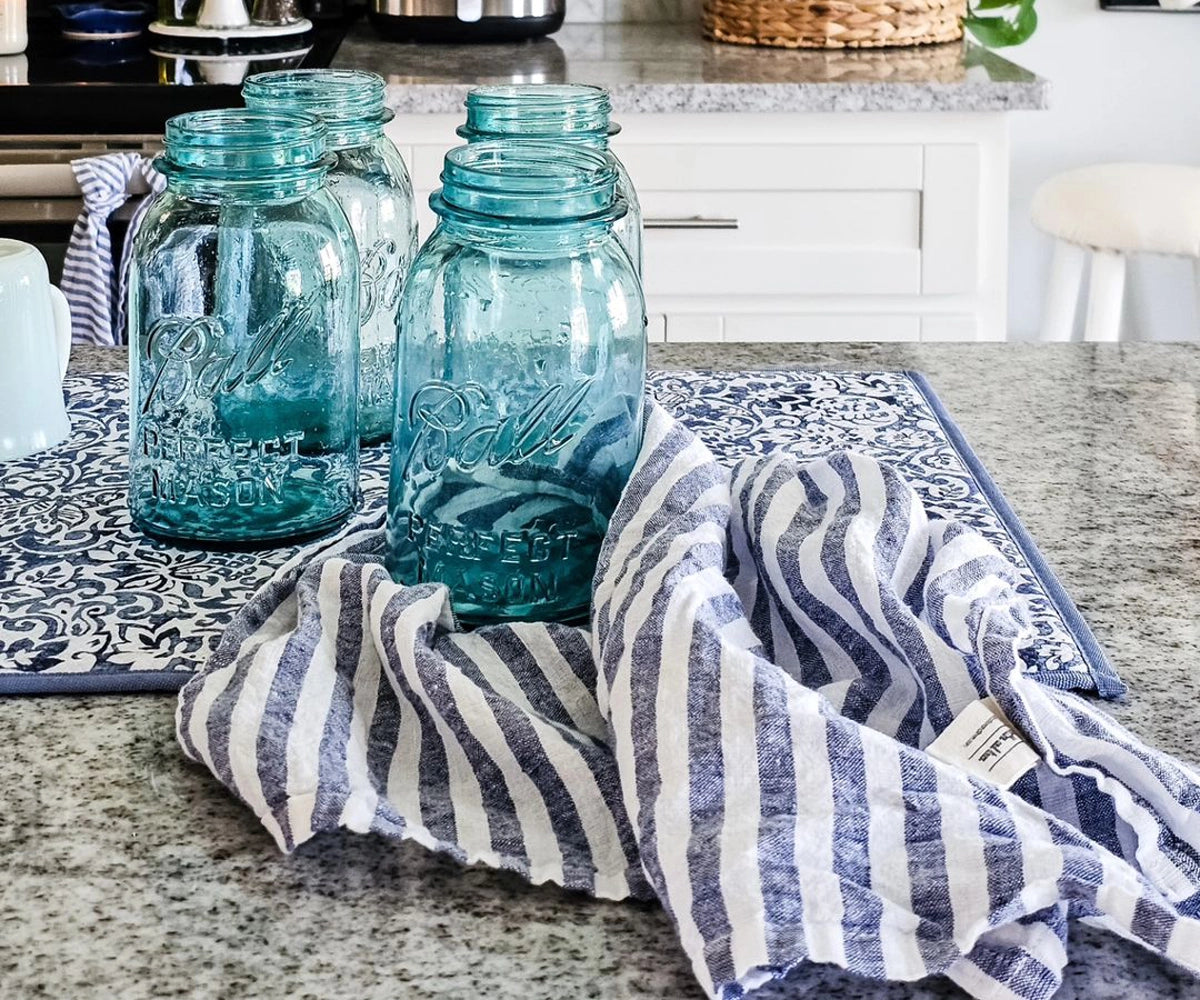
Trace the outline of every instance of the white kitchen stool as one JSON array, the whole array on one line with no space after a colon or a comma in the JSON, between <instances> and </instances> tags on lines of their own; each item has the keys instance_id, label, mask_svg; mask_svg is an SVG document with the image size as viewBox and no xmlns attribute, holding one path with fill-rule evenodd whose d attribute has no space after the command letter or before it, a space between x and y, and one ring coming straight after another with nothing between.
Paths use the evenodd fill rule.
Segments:
<instances>
[{"instance_id":1,"label":"white kitchen stool","mask_svg":"<svg viewBox=\"0 0 1200 1000\"><path fill-rule=\"evenodd\" d=\"M1140 252L1185 256L1193 259L1198 309L1200 305L1200 168L1179 165L1130 163L1089 166L1065 172L1043 182L1033 198L1032 219L1036 227L1057 239L1041 327L1042 341L1070 341L1087 252L1091 253L1090 284L1084 338L1089 341L1115 341L1119 340L1127 254Z\"/></svg>"}]
</instances>

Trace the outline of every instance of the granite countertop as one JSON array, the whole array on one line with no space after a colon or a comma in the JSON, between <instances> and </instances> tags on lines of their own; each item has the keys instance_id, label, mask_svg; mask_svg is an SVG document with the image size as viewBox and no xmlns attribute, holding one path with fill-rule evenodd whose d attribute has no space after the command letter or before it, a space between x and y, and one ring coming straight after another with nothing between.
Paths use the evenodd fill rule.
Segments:
<instances>
[{"instance_id":1,"label":"granite countertop","mask_svg":"<svg viewBox=\"0 0 1200 1000\"><path fill-rule=\"evenodd\" d=\"M362 22L349 30L333 62L333 67L368 69L388 79L388 102L396 112L459 113L469 87L482 83L572 82L602 85L611 91L616 112L693 112L1004 111L1045 108L1047 104L1048 82L994 53L966 43L877 50L784 50L715 43L702 38L698 23L569 25L547 38L516 45L454 45L398 44L383 40Z\"/></svg>"},{"instance_id":2,"label":"granite countertop","mask_svg":"<svg viewBox=\"0 0 1200 1000\"><path fill-rule=\"evenodd\" d=\"M656 906L598 902L550 887L531 887L513 875L462 867L415 845L344 833L323 836L284 858L267 833L204 769L187 763L175 743L172 695L0 698L0 996L120 1000L295 998L362 1000L487 997L491 1000L700 998L700 994L665 915ZM1113 710L1130 728L1193 764L1200 763L1200 637L1194 605L1200 589L1200 410L1200 348L1180 345L705 345L655 347L655 367L906 367L923 369L1065 583L1130 686L1130 702ZM1062 1000L1182 1000L1199 995L1198 981L1110 934L1077 925ZM811 969L753 995L764 1000L798 996L926 1000L963 995L943 980L881 986L826 969ZM78 368L121 368L121 353L79 349L72 363Z\"/></svg>"}]
</instances>

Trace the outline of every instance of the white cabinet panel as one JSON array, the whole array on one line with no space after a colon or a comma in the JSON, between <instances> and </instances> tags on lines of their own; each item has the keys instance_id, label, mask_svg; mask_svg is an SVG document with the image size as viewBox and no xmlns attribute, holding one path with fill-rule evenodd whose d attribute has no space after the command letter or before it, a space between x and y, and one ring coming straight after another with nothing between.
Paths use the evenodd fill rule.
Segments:
<instances>
[{"instance_id":1,"label":"white cabinet panel","mask_svg":"<svg viewBox=\"0 0 1200 1000\"><path fill-rule=\"evenodd\" d=\"M835 295L919 293L920 289L920 253L916 250L862 250L774 247L728 247L699 244L694 240L668 238L678 235L652 231L645 233L643 278L647 296L732 295Z\"/></svg>"},{"instance_id":2,"label":"white cabinet panel","mask_svg":"<svg viewBox=\"0 0 1200 1000\"><path fill-rule=\"evenodd\" d=\"M755 144L627 144L617 139L612 147L627 168L638 191L667 190L919 190L922 186L922 147L918 144L759 145Z\"/></svg>"},{"instance_id":3,"label":"white cabinet panel","mask_svg":"<svg viewBox=\"0 0 1200 1000\"><path fill-rule=\"evenodd\" d=\"M666 340L671 343L688 342L719 342L723 340L723 318L719 316L697 315L667 315L666 320Z\"/></svg>"},{"instance_id":4,"label":"white cabinet panel","mask_svg":"<svg viewBox=\"0 0 1200 1000\"><path fill-rule=\"evenodd\" d=\"M979 283L979 262L981 187L981 150L976 144L927 145L925 152L926 185L923 198L922 243L923 254L921 291L925 294L948 294L974 291Z\"/></svg>"},{"instance_id":5,"label":"white cabinet panel","mask_svg":"<svg viewBox=\"0 0 1200 1000\"><path fill-rule=\"evenodd\" d=\"M425 144L412 146L412 158L407 161L414 188L429 191L441 187L440 176L446 151L456 145L461 144L462 140L457 138L451 133L444 144L431 145Z\"/></svg>"},{"instance_id":6,"label":"white cabinet panel","mask_svg":"<svg viewBox=\"0 0 1200 1000\"><path fill-rule=\"evenodd\" d=\"M661 343L666 341L666 317L661 314L650 314L647 319L647 340L651 343Z\"/></svg>"},{"instance_id":7,"label":"white cabinet panel","mask_svg":"<svg viewBox=\"0 0 1200 1000\"><path fill-rule=\"evenodd\" d=\"M921 333L921 319L914 315L876 315L807 314L803 315L731 315L724 318L724 338L726 342L798 342L895 341L916 341Z\"/></svg>"},{"instance_id":8,"label":"white cabinet panel","mask_svg":"<svg viewBox=\"0 0 1200 1000\"><path fill-rule=\"evenodd\" d=\"M921 341L973 341L979 339L979 325L975 316L970 314L931 314L923 317L921 321Z\"/></svg>"}]
</instances>

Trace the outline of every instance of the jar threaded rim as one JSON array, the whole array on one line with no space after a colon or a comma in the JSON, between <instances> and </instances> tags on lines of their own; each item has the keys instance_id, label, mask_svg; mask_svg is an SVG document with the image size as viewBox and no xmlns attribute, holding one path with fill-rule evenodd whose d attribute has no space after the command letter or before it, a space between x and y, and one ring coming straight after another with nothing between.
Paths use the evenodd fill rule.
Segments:
<instances>
[{"instance_id":1,"label":"jar threaded rim","mask_svg":"<svg viewBox=\"0 0 1200 1000\"><path fill-rule=\"evenodd\" d=\"M361 70L321 69L293 69L254 74L244 81L242 93L248 108L299 112L315 115L328 125L330 146L342 146L359 140L364 129L369 133L379 130L392 119L393 113L385 107L386 82L379 74Z\"/></svg>"},{"instance_id":2,"label":"jar threaded rim","mask_svg":"<svg viewBox=\"0 0 1200 1000\"><path fill-rule=\"evenodd\" d=\"M463 137L557 137L611 135L620 130L610 120L612 107L609 92L598 86L575 84L527 84L523 85L492 85L473 88L466 97L466 120L457 133Z\"/></svg>"},{"instance_id":3,"label":"jar threaded rim","mask_svg":"<svg viewBox=\"0 0 1200 1000\"><path fill-rule=\"evenodd\" d=\"M165 124L164 153L155 160L155 168L169 179L173 177L236 183L262 183L266 180L286 181L328 170L325 123L313 115L290 112L249 109L215 109L188 113L170 118Z\"/></svg>"},{"instance_id":4,"label":"jar threaded rim","mask_svg":"<svg viewBox=\"0 0 1200 1000\"><path fill-rule=\"evenodd\" d=\"M488 140L457 147L447 152L441 176L443 187L432 196L429 203L439 215L478 216L527 224L556 224L591 221L610 221L625 213L624 202L616 196L617 171L609 155L584 147L530 141Z\"/></svg>"}]
</instances>

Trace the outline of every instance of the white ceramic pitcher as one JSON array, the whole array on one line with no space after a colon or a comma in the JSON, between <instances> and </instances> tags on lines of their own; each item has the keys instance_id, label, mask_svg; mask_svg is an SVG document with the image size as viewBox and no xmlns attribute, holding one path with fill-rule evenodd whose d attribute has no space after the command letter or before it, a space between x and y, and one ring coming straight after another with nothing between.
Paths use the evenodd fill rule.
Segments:
<instances>
[{"instance_id":1,"label":"white ceramic pitcher","mask_svg":"<svg viewBox=\"0 0 1200 1000\"><path fill-rule=\"evenodd\" d=\"M61 291L50 284L45 260L35 247L16 240L0 239L0 461L20 458L62 442L71 433L62 388L71 346L71 319L68 304Z\"/></svg>"}]
</instances>

